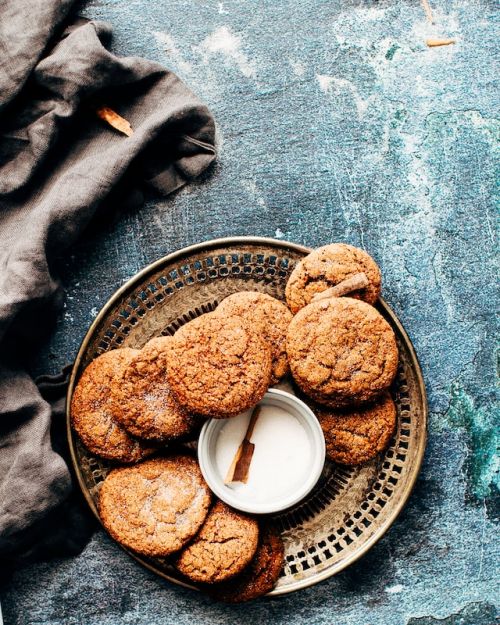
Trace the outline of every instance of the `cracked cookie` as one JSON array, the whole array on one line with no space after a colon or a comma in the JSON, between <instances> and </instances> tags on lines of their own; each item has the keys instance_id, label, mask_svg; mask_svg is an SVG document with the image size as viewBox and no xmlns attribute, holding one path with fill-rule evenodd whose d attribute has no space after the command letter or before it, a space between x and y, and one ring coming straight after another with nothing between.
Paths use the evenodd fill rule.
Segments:
<instances>
[{"instance_id":1,"label":"cracked cookie","mask_svg":"<svg viewBox=\"0 0 500 625\"><path fill-rule=\"evenodd\" d=\"M285 304L266 294L253 291L242 291L225 298L216 309L216 313L228 316L236 316L242 319L267 342L271 350L272 366L272 375L271 384L277 383L289 370L285 347L287 330L292 318L292 314Z\"/></svg>"},{"instance_id":2,"label":"cracked cookie","mask_svg":"<svg viewBox=\"0 0 500 625\"><path fill-rule=\"evenodd\" d=\"M268 526L261 529L259 542L256 553L250 563L241 573L227 581L212 585L206 588L206 592L215 599L229 603L239 603L253 600L270 592L275 586L280 574L283 565L284 551L284 544L279 534L272 528Z\"/></svg>"},{"instance_id":3,"label":"cracked cookie","mask_svg":"<svg viewBox=\"0 0 500 625\"><path fill-rule=\"evenodd\" d=\"M150 459L134 466L117 468L110 472L104 481L99 494L99 513L104 526L112 537L126 547L140 554L152 557L161 557L166 556L182 548L197 532L205 520L211 501L211 493L203 478L197 462L189 456L175 456Z\"/></svg>"},{"instance_id":4,"label":"cracked cookie","mask_svg":"<svg viewBox=\"0 0 500 625\"><path fill-rule=\"evenodd\" d=\"M220 314L209 313L195 319L179 329L173 337L169 347L169 365L167 371L168 381L178 400L190 413L217 418L225 418L237 415L260 401L269 386L271 378L271 355L269 347L257 333L236 317L227 317Z\"/></svg>"},{"instance_id":5,"label":"cracked cookie","mask_svg":"<svg viewBox=\"0 0 500 625\"><path fill-rule=\"evenodd\" d=\"M388 446L396 425L397 413L395 404L390 394L386 392L375 403L349 411L332 411L319 406L314 409L323 430L325 438L327 456L330 460L341 464L356 465L364 463L374 458Z\"/></svg>"},{"instance_id":6,"label":"cracked cookie","mask_svg":"<svg viewBox=\"0 0 500 625\"><path fill-rule=\"evenodd\" d=\"M84 371L74 391L71 404L71 423L84 445L93 453L108 460L125 463L132 463L141 460L155 451L152 447L131 437L113 417L114 407L114 400L112 394L112 389L121 372L139 351L133 349L123 348L105 352L92 361Z\"/></svg>"},{"instance_id":7,"label":"cracked cookie","mask_svg":"<svg viewBox=\"0 0 500 625\"><path fill-rule=\"evenodd\" d=\"M203 583L216 583L230 578L241 572L252 559L256 552L259 535L258 524L256 520L232 509L222 502L218 501L208 515L200 531L192 543L182 551L176 562L176 566L181 573L193 581Z\"/></svg>"},{"instance_id":8,"label":"cracked cookie","mask_svg":"<svg viewBox=\"0 0 500 625\"><path fill-rule=\"evenodd\" d=\"M292 272L286 286L286 299L289 307L294 314L311 302L315 295L359 273L364 273L367 277L369 283L367 287L352 293L350 297L363 300L371 304L375 303L380 293L381 285L381 275L379 267L371 257L363 250L350 245L337 243L324 246L316 249L298 263Z\"/></svg>"},{"instance_id":9,"label":"cracked cookie","mask_svg":"<svg viewBox=\"0 0 500 625\"><path fill-rule=\"evenodd\" d=\"M166 377L168 349L172 337L158 337L149 341L140 352L133 356L127 366L123 368L117 384L113 386L114 403L113 417L132 435L149 441L165 442L188 434L195 427L195 419L176 401Z\"/></svg>"},{"instance_id":10,"label":"cracked cookie","mask_svg":"<svg viewBox=\"0 0 500 625\"><path fill-rule=\"evenodd\" d=\"M304 393L319 403L335 408L365 403L373 400L390 386L397 372L398 352L395 335L389 324L376 309L364 302L350 298L344 297L316 301L301 309L293 319L289 327L287 338L287 352L293 378Z\"/></svg>"}]
</instances>

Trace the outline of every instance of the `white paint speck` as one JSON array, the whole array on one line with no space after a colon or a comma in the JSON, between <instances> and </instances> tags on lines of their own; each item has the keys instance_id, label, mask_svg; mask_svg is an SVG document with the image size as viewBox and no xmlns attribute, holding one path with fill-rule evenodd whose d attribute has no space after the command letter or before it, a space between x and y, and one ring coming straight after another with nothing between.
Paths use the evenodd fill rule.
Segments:
<instances>
[{"instance_id":1,"label":"white paint speck","mask_svg":"<svg viewBox=\"0 0 500 625\"><path fill-rule=\"evenodd\" d=\"M98 311L97 307L93 307L90 311L90 315L92 318L96 318Z\"/></svg>"},{"instance_id":2,"label":"white paint speck","mask_svg":"<svg viewBox=\"0 0 500 625\"><path fill-rule=\"evenodd\" d=\"M178 70L186 74L190 73L192 70L192 65L187 61L185 61L180 51L176 45L170 34L154 30L153 35L157 43L172 59Z\"/></svg>"},{"instance_id":3,"label":"white paint speck","mask_svg":"<svg viewBox=\"0 0 500 625\"><path fill-rule=\"evenodd\" d=\"M223 26L218 28L203 40L200 47L207 61L210 56L221 54L228 61L236 65L243 75L249 78L254 78L256 75L256 70L254 62L245 55L241 48L241 38L230 30L227 26Z\"/></svg>"},{"instance_id":4,"label":"white paint speck","mask_svg":"<svg viewBox=\"0 0 500 625\"><path fill-rule=\"evenodd\" d=\"M221 14L228 14L229 12L224 9L224 3L222 2L218 2L218 13Z\"/></svg>"},{"instance_id":5,"label":"white paint speck","mask_svg":"<svg viewBox=\"0 0 500 625\"><path fill-rule=\"evenodd\" d=\"M220 127L217 123L216 125L215 132L215 145L217 146L217 150L219 155L222 153L224 144L225 143L224 136ZM186 187L190 187L190 185L186 185Z\"/></svg>"},{"instance_id":6,"label":"white paint speck","mask_svg":"<svg viewBox=\"0 0 500 625\"><path fill-rule=\"evenodd\" d=\"M384 589L386 593L392 594L396 594L402 592L402 591L404 588L405 587L401 584L398 584L393 586L387 587Z\"/></svg>"},{"instance_id":7,"label":"white paint speck","mask_svg":"<svg viewBox=\"0 0 500 625\"><path fill-rule=\"evenodd\" d=\"M323 93L329 93L331 86L333 85L334 79L333 77L327 75L317 74L316 77L318 81L320 88Z\"/></svg>"},{"instance_id":8,"label":"white paint speck","mask_svg":"<svg viewBox=\"0 0 500 625\"><path fill-rule=\"evenodd\" d=\"M377 7L372 7L366 8L360 7L361 11L361 16L366 20L372 21L379 20L383 18L385 14L385 9Z\"/></svg>"},{"instance_id":9,"label":"white paint speck","mask_svg":"<svg viewBox=\"0 0 500 625\"><path fill-rule=\"evenodd\" d=\"M345 9L340 11L336 16L335 22L331 26L331 36L341 46L349 46L353 44L355 48L371 49L374 41L373 36L366 38L367 22L374 22L386 19L386 9L378 6L374 7L367 7L366 3L362 3L357 7L352 6L353 3L345 3Z\"/></svg>"},{"instance_id":10,"label":"white paint speck","mask_svg":"<svg viewBox=\"0 0 500 625\"><path fill-rule=\"evenodd\" d=\"M275 238L281 239L284 238L285 234L280 228L277 228L275 232Z\"/></svg>"},{"instance_id":11,"label":"white paint speck","mask_svg":"<svg viewBox=\"0 0 500 625\"><path fill-rule=\"evenodd\" d=\"M292 69L295 75L300 77L304 75L306 69L304 65L301 61L297 61L289 58L289 62Z\"/></svg>"},{"instance_id":12,"label":"white paint speck","mask_svg":"<svg viewBox=\"0 0 500 625\"><path fill-rule=\"evenodd\" d=\"M255 180L247 180L242 183L243 188L244 188L251 193L254 199L259 206L264 207L266 206L266 202L263 195L256 184Z\"/></svg>"},{"instance_id":13,"label":"white paint speck","mask_svg":"<svg viewBox=\"0 0 500 625\"><path fill-rule=\"evenodd\" d=\"M356 86L346 79L326 75L318 74L316 75L321 91L326 94L334 95L349 92L354 101L359 117L362 118L374 97L373 95L365 99L362 98Z\"/></svg>"}]
</instances>

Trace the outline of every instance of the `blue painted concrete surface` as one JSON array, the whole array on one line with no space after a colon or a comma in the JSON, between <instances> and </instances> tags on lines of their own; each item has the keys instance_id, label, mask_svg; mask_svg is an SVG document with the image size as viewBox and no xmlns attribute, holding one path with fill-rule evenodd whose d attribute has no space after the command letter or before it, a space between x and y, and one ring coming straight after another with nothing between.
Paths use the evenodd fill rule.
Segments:
<instances>
[{"instance_id":1,"label":"blue painted concrete surface","mask_svg":"<svg viewBox=\"0 0 500 625\"><path fill-rule=\"evenodd\" d=\"M100 531L78 558L33 565L18 572L1 595L6 624L88 625L171 624L243 625L248 623L370 625L493 625L498 594L498 472L497 441L498 411L495 352L498 265L497 244L498 86L494 80L499 25L496 2L484 0L431 0L436 25L429 24L418 0L363 1L359 0L206 1L93 0L83 11L87 17L109 21L115 29L113 49L120 54L150 57L174 69L210 106L218 122L219 160L211 174L169 199L149 200L140 211L122 214L103 225L61 262L61 275L67 290L66 309L34 370L54 372L73 358L85 330L111 293L140 268L170 251L209 238L241 234L271 236L314 246L340 240L364 247L379 262L385 279L383 293L409 332L421 360L430 400L429 442L422 473L411 501L393 528L364 559L325 583L287 597L258 601L250 607L227 607L166 583L139 567ZM427 37L455 37L456 45L430 49L424 44Z\"/></svg>"}]
</instances>

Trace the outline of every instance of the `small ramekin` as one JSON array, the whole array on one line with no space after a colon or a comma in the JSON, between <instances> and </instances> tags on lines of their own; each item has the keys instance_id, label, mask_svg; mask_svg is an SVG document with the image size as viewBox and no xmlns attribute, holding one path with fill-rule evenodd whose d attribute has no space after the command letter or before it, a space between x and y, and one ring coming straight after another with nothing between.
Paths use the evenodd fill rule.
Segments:
<instances>
[{"instance_id":1,"label":"small ramekin","mask_svg":"<svg viewBox=\"0 0 500 625\"><path fill-rule=\"evenodd\" d=\"M295 490L284 497L267 502L253 502L245 499L241 492L236 492L224 483L224 477L219 474L215 459L215 444L219 433L226 421L225 419L211 419L204 424L199 437L198 446L198 458L200 467L205 480L216 496L235 509L256 514L266 514L278 512L289 508L301 501L315 486L323 470L325 459L325 441L321 427L315 415L307 405L293 394L277 389L270 389L259 403L263 405L273 405L281 407L295 416L304 428L309 438L311 446L311 465L305 479Z\"/></svg>"}]
</instances>

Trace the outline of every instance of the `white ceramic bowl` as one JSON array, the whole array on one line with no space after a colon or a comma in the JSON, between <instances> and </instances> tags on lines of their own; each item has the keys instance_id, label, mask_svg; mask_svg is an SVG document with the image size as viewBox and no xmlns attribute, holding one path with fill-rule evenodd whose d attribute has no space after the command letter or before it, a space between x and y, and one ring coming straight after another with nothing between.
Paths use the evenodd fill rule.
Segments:
<instances>
[{"instance_id":1,"label":"white ceramic bowl","mask_svg":"<svg viewBox=\"0 0 500 625\"><path fill-rule=\"evenodd\" d=\"M301 501L313 488L317 482L322 472L325 460L325 441L321 427L316 417L309 407L294 395L278 389L270 389L261 401L260 405L273 405L284 409L293 415L303 427L308 437L311 448L311 455L310 470L304 474L304 480L291 491L270 501L253 501L242 491L235 491L229 486L224 484L224 476L220 474L216 464L215 455L216 440L227 419L212 419L206 422L201 431L198 444L198 456L200 468L207 483L216 496L234 508L247 512L262 514L277 512L287 509Z\"/></svg>"}]
</instances>

